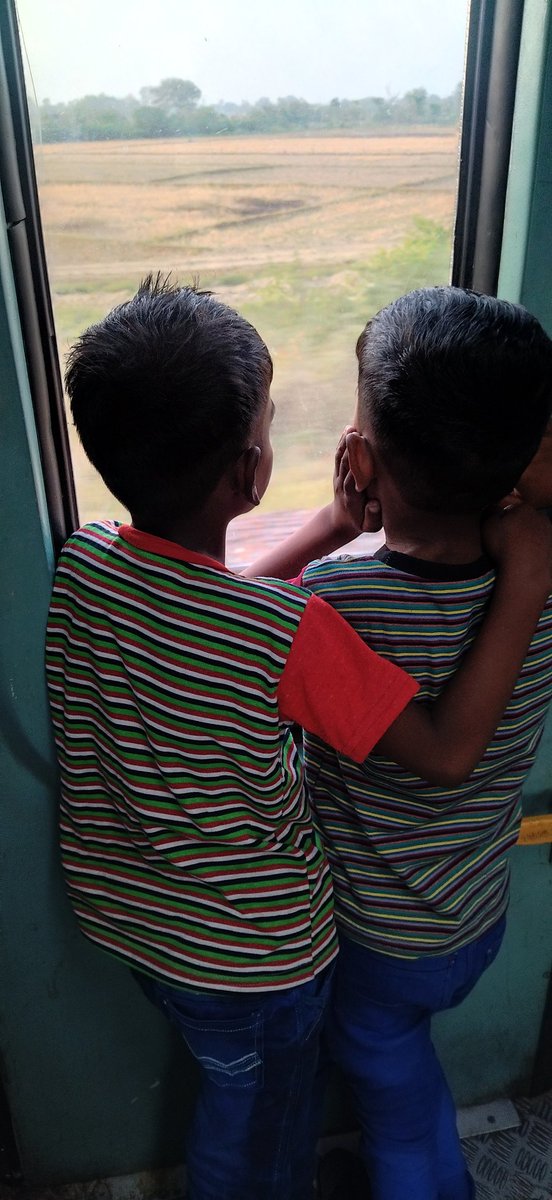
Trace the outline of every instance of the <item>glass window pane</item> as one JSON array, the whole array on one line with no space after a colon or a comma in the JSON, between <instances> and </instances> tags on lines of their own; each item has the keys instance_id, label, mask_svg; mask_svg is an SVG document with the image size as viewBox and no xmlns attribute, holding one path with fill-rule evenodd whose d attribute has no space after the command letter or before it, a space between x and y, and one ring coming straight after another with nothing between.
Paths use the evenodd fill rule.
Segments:
<instances>
[{"instance_id":1,"label":"glass window pane","mask_svg":"<svg viewBox=\"0 0 552 1200\"><path fill-rule=\"evenodd\" d=\"M355 397L355 341L368 317L390 299L414 286L448 281L457 171L459 109L467 1L411 0L306 0L301 6L284 0L272 8L243 0L199 6L183 0L159 0L153 8L136 0L18 0L23 42L27 58L40 199L60 353L88 325L131 294L147 271L172 271L181 284L197 279L256 324L274 356L275 470L261 510L233 533L233 558L251 557L251 536L277 536L298 518L271 515L308 511L329 499L334 446L341 428L352 416ZM123 515L71 437L81 518Z\"/></svg>"}]
</instances>

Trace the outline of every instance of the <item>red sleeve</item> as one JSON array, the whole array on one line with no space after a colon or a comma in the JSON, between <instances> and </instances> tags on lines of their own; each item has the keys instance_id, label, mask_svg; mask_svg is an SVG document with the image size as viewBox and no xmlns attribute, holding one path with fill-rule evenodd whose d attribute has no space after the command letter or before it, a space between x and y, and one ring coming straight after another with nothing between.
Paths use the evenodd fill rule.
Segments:
<instances>
[{"instance_id":1,"label":"red sleeve","mask_svg":"<svg viewBox=\"0 0 552 1200\"><path fill-rule=\"evenodd\" d=\"M406 673L371 650L337 612L323 600L313 594L307 603L278 686L277 697L282 719L296 722L354 761L362 762L419 689L419 685Z\"/></svg>"},{"instance_id":2,"label":"red sleeve","mask_svg":"<svg viewBox=\"0 0 552 1200\"><path fill-rule=\"evenodd\" d=\"M306 567L303 567L300 572L298 576L288 579L287 582L288 582L301 587L305 587L303 580L304 572L306 569Z\"/></svg>"}]
</instances>

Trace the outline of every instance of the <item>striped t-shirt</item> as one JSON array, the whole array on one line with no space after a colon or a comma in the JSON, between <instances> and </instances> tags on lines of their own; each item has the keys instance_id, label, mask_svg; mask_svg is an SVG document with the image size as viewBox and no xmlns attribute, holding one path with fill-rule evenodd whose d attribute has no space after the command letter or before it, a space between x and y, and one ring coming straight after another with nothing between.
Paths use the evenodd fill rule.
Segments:
<instances>
[{"instance_id":1,"label":"striped t-shirt","mask_svg":"<svg viewBox=\"0 0 552 1200\"><path fill-rule=\"evenodd\" d=\"M463 785L445 790L425 783L420 778L375 753L360 766L314 737L306 738L306 763L309 794L321 828L333 874L336 923L345 934L373 950L404 958L447 953L480 935L504 913L508 900L509 873L507 855L519 831L521 787L534 760L552 692L552 603L543 613L511 701L483 759ZM420 682L420 701L436 698L476 634L493 587L494 573L485 560L459 567L427 562L382 548L375 557L347 557L313 563L303 572L303 584L332 605L374 650L403 667Z\"/></svg>"},{"instance_id":2,"label":"striped t-shirt","mask_svg":"<svg viewBox=\"0 0 552 1200\"><path fill-rule=\"evenodd\" d=\"M330 875L305 799L301 766L288 723L298 721L358 760L364 757L418 688L403 672L370 652L332 609L294 584L249 580L229 573L220 563L129 527L102 522L82 528L65 546L56 575L47 636L47 672L61 775L61 846L70 896L83 933L135 967L179 985L207 989L271 990L290 987L316 975L336 953Z\"/></svg>"}]
</instances>

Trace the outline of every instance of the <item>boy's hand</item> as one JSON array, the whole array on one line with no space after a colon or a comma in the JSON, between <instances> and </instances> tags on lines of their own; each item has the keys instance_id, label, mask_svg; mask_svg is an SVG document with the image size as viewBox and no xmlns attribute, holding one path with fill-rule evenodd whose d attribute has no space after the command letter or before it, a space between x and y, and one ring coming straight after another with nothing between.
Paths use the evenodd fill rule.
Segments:
<instances>
[{"instance_id":1,"label":"boy's hand","mask_svg":"<svg viewBox=\"0 0 552 1200\"><path fill-rule=\"evenodd\" d=\"M542 439L539 449L531 462L519 480L516 491L521 499L539 509L552 507L552 422L549 422Z\"/></svg>"},{"instance_id":2,"label":"boy's hand","mask_svg":"<svg viewBox=\"0 0 552 1200\"><path fill-rule=\"evenodd\" d=\"M353 475L350 469L347 445L347 436L354 431L351 426L347 426L342 433L336 449L333 480L334 494L333 506L335 527L345 531L350 530L352 538L362 532L378 532L382 526L381 508L378 501L369 499L365 492L357 492Z\"/></svg>"},{"instance_id":3,"label":"boy's hand","mask_svg":"<svg viewBox=\"0 0 552 1200\"><path fill-rule=\"evenodd\" d=\"M298 575L309 561L330 554L352 540L361 532L378 532L382 525L380 502L368 499L365 493L357 492L354 478L350 470L347 449L347 436L355 431L349 426L344 431L337 446L334 469L334 499L317 513L300 529L291 534L284 542L269 550L242 572L249 577L270 576L289 580Z\"/></svg>"},{"instance_id":4,"label":"boy's hand","mask_svg":"<svg viewBox=\"0 0 552 1200\"><path fill-rule=\"evenodd\" d=\"M531 586L542 590L544 600L552 590L552 524L544 513L538 512L529 505L521 502L502 509L498 509L484 520L482 530L483 542L488 555L498 567L500 574L511 573L517 581L517 587L524 588Z\"/></svg>"}]
</instances>

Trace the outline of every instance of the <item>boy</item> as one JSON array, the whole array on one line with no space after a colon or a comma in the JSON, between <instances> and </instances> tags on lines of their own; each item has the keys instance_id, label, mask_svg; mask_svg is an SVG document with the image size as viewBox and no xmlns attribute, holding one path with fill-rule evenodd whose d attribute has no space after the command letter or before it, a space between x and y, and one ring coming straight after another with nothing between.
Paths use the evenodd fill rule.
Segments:
<instances>
[{"instance_id":1,"label":"boy","mask_svg":"<svg viewBox=\"0 0 552 1200\"><path fill-rule=\"evenodd\" d=\"M536 752L552 690L552 604L547 603L512 698L491 743L471 777L462 786L433 787L377 750L364 764L356 764L315 737L306 736L307 783L331 865L340 949L329 1039L331 1051L352 1084L362 1131L362 1152L376 1200L467 1200L474 1195L457 1136L453 1102L430 1039L431 1014L461 1002L497 953L503 935L509 883L507 852L517 839L520 819L520 791ZM530 472L523 474L540 441L552 403L552 343L535 319L518 307L456 288L433 288L410 293L384 308L367 326L358 342L359 380L356 429L346 436L350 495L364 493L385 527L385 544L374 556L310 563L300 582L334 607L373 649L407 669L418 681L426 701L437 697L472 639L493 588L493 571L483 553L480 534L481 510L509 492L521 476L521 492L535 499L549 460L546 437ZM308 527L295 551L299 558L310 552ZM263 561L263 569L278 570L279 563ZM289 544L285 569L293 568Z\"/></svg>"},{"instance_id":2,"label":"boy","mask_svg":"<svg viewBox=\"0 0 552 1200\"><path fill-rule=\"evenodd\" d=\"M147 994L176 1024L201 1067L201 1088L187 1142L189 1200L305 1200L310 1195L316 1134L312 1098L320 1030L336 946L329 871L305 801L300 764L288 724L295 720L353 760L362 761L377 741L385 752L439 781L463 779L478 761L507 702L550 585L550 536L546 520L527 529L534 545L520 551L528 573L527 592L515 600L517 563L507 547L489 619L472 652L433 711L408 703L418 687L402 670L375 656L331 608L297 586L235 577L223 567L227 522L258 504L270 478L271 360L265 345L247 322L209 295L147 280L136 296L83 334L69 357L67 388L77 429L89 457L132 516L132 524L97 523L71 537L58 566L48 630L48 676L62 779L61 842L69 893L84 934L134 968ZM330 540L349 536L350 520L336 503ZM507 638L510 661L490 670Z\"/></svg>"}]
</instances>

